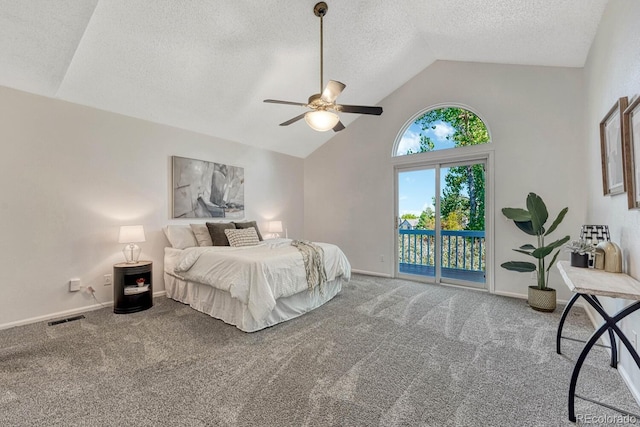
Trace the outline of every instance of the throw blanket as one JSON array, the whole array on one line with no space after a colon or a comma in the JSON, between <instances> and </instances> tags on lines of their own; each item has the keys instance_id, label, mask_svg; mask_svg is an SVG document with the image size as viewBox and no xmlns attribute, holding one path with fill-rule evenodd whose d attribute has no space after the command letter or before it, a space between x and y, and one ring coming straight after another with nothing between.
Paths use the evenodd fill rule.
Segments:
<instances>
[{"instance_id":1,"label":"throw blanket","mask_svg":"<svg viewBox=\"0 0 640 427\"><path fill-rule=\"evenodd\" d=\"M324 252L321 247L309 241L294 240L290 244L299 250L303 258L308 286L309 291L312 291L317 285L322 292L321 285L327 281L327 276L324 263Z\"/></svg>"}]
</instances>

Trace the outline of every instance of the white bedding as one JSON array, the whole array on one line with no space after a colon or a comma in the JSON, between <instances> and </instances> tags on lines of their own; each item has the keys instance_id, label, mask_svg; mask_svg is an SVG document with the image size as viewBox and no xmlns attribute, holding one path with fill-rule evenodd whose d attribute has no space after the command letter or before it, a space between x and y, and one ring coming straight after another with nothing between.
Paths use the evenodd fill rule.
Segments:
<instances>
[{"instance_id":1,"label":"white bedding","mask_svg":"<svg viewBox=\"0 0 640 427\"><path fill-rule=\"evenodd\" d=\"M167 272L189 281L201 283L229 292L231 296L246 304L251 315L258 321L267 317L275 307L277 299L287 297L305 291L308 287L302 255L296 248L291 246L291 239L270 239L262 242L256 246L234 248L230 247L193 247L178 251L167 251L165 268ZM328 282L340 277L348 281L351 273L349 262L343 252L335 245L324 243L317 243L324 251L324 261Z\"/></svg>"}]
</instances>

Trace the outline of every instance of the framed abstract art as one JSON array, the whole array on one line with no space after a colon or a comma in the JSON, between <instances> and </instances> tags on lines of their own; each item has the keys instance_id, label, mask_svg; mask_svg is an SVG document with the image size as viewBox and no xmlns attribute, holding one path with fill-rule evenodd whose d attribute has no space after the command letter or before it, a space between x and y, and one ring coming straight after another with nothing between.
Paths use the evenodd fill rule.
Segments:
<instances>
[{"instance_id":1,"label":"framed abstract art","mask_svg":"<svg viewBox=\"0 0 640 427\"><path fill-rule=\"evenodd\" d=\"M623 114L623 122L627 129L625 134L626 138L624 142L625 166L626 185L628 198L628 209L640 209L640 96L637 96L635 100L626 108Z\"/></svg>"},{"instance_id":2,"label":"framed abstract art","mask_svg":"<svg viewBox=\"0 0 640 427\"><path fill-rule=\"evenodd\" d=\"M628 101L627 97L621 97L609 111L600 123L600 131L601 153L602 168L603 190L604 195L611 195L620 194L625 192L625 178L623 144L625 139L624 134L626 128L623 124L623 114L628 105Z\"/></svg>"},{"instance_id":3,"label":"framed abstract art","mask_svg":"<svg viewBox=\"0 0 640 427\"><path fill-rule=\"evenodd\" d=\"M201 160L172 156L172 218L225 218L240 219L244 218L244 168Z\"/></svg>"}]
</instances>

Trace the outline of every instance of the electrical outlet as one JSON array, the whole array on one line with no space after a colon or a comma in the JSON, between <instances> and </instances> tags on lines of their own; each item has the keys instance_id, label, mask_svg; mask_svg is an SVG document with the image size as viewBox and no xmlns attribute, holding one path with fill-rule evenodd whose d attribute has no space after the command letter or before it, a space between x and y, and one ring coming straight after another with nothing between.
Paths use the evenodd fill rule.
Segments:
<instances>
[{"instance_id":1,"label":"electrical outlet","mask_svg":"<svg viewBox=\"0 0 640 427\"><path fill-rule=\"evenodd\" d=\"M81 288L81 284L80 279L70 279L69 284L69 292L75 292L80 291Z\"/></svg>"},{"instance_id":2,"label":"electrical outlet","mask_svg":"<svg viewBox=\"0 0 640 427\"><path fill-rule=\"evenodd\" d=\"M112 285L112 274L110 273L104 275L104 283L103 281L104 286L108 286Z\"/></svg>"}]
</instances>

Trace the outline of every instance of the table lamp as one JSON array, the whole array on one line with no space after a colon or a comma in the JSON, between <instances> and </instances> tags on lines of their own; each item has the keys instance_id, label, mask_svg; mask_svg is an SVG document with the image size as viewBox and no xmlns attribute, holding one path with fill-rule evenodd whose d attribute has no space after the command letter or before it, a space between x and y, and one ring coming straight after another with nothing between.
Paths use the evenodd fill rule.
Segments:
<instances>
[{"instance_id":1,"label":"table lamp","mask_svg":"<svg viewBox=\"0 0 640 427\"><path fill-rule=\"evenodd\" d=\"M278 238L280 233L283 231L282 225L282 221L271 221L268 223L267 230L270 234L271 232L271 238Z\"/></svg>"},{"instance_id":2,"label":"table lamp","mask_svg":"<svg viewBox=\"0 0 640 427\"><path fill-rule=\"evenodd\" d=\"M143 225L135 225L133 226L120 226L119 239L118 238L119 243L127 243L123 249L123 251L127 263L137 263L141 252L140 247L135 243L146 242Z\"/></svg>"}]
</instances>

